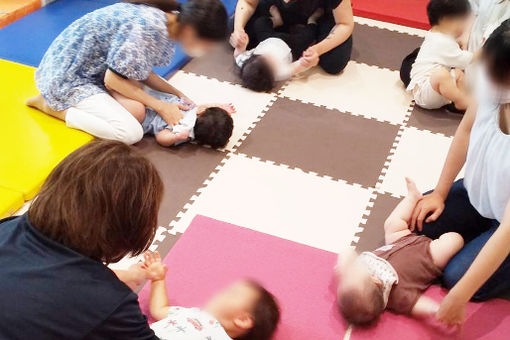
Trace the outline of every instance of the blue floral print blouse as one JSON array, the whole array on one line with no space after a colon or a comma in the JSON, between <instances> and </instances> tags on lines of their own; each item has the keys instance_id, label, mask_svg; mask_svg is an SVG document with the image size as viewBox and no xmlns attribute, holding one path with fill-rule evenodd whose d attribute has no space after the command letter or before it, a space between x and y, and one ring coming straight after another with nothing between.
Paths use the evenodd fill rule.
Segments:
<instances>
[{"instance_id":1,"label":"blue floral print blouse","mask_svg":"<svg viewBox=\"0 0 510 340\"><path fill-rule=\"evenodd\" d=\"M151 6L119 3L99 9L80 18L65 29L53 42L45 54L35 74L37 88L53 110L64 110L93 95L105 92L104 79L105 72L109 69L126 78L137 80L145 80L155 66L163 66L169 64L174 54L175 44L168 36L166 13Z\"/></svg>"}]
</instances>

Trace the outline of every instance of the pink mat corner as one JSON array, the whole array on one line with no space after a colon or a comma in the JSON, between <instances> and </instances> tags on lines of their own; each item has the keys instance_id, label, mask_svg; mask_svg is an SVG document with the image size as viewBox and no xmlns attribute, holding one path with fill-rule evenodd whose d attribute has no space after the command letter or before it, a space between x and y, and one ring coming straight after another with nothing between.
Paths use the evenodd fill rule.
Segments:
<instances>
[{"instance_id":1,"label":"pink mat corner","mask_svg":"<svg viewBox=\"0 0 510 340\"><path fill-rule=\"evenodd\" d=\"M197 216L164 260L169 269L167 285L171 304L185 306L201 306L211 294L237 279L247 277L256 279L266 286L278 299L282 310L282 319L275 340L318 340L341 339L344 334L346 326L335 309L335 297L332 279L332 269L336 260L335 254L201 216ZM141 290L139 300L143 311L148 315L148 300L149 286L147 285Z\"/></svg>"}]
</instances>

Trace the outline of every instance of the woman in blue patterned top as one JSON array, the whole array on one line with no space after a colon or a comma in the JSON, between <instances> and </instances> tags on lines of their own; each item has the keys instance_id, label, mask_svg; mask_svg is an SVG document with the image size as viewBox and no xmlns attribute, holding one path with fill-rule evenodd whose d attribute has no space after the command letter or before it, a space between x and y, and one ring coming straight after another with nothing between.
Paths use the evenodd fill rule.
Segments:
<instances>
[{"instance_id":1,"label":"woman in blue patterned top","mask_svg":"<svg viewBox=\"0 0 510 340\"><path fill-rule=\"evenodd\" d=\"M176 124L182 117L181 110L193 104L183 93L170 85L152 71L152 67L168 65L173 57L176 43L180 44L185 52L191 56L201 55L227 36L227 13L220 0L190 0L180 5L173 0L156 0L142 1L130 0L96 10L75 21L56 38L43 57L35 76L40 95L28 100L27 104L66 122L67 126L85 131L97 137L121 141L129 145L138 141L143 137L142 127L134 117L145 112L146 106L155 110L170 124ZM144 85L156 90L176 95L182 98L186 104L165 103L142 90Z\"/></svg>"}]
</instances>

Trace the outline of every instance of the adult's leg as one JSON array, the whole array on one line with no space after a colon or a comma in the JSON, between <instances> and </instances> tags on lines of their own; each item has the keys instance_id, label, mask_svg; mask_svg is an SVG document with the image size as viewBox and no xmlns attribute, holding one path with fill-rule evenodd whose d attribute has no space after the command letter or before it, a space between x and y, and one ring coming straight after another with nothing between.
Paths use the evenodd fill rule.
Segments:
<instances>
[{"instance_id":1,"label":"adult's leg","mask_svg":"<svg viewBox=\"0 0 510 340\"><path fill-rule=\"evenodd\" d=\"M449 232L458 232L463 238L466 244L482 233L488 230L492 225L492 220L482 217L471 204L462 179L455 182L452 186L445 201L445 209L436 221L423 224L423 229L420 233L433 239L437 239L443 234Z\"/></svg>"},{"instance_id":2,"label":"adult's leg","mask_svg":"<svg viewBox=\"0 0 510 340\"><path fill-rule=\"evenodd\" d=\"M302 26L293 28L289 32L276 30L273 26L273 21L268 17L260 17L255 20L254 24L256 39L259 41L263 41L269 38L278 38L284 41L291 49L294 60L298 59L309 46L315 41L317 33L317 25L315 24L302 25Z\"/></svg>"},{"instance_id":3,"label":"adult's leg","mask_svg":"<svg viewBox=\"0 0 510 340\"><path fill-rule=\"evenodd\" d=\"M248 21L245 26L245 31L249 37L249 41L247 49L253 49L262 41L257 38L257 28L255 24L258 18L263 17L270 17L269 9L274 1L270 0L260 0L255 11L252 16Z\"/></svg>"},{"instance_id":4,"label":"adult's leg","mask_svg":"<svg viewBox=\"0 0 510 340\"><path fill-rule=\"evenodd\" d=\"M353 40L351 35L345 42L326 53L320 56L319 64L324 71L330 74L338 74L346 67L351 57ZM326 15L318 20L318 31L317 42L324 40L330 33L335 24L334 18L330 15Z\"/></svg>"},{"instance_id":5,"label":"adult's leg","mask_svg":"<svg viewBox=\"0 0 510 340\"><path fill-rule=\"evenodd\" d=\"M464 248L449 262L444 271L443 278L444 285L448 288L452 288L462 277L469 268L480 251L498 227L496 226L486 231L464 246ZM510 255L492 276L485 283L472 298L472 300L481 301L500 296L510 292Z\"/></svg>"},{"instance_id":6,"label":"adult's leg","mask_svg":"<svg viewBox=\"0 0 510 340\"><path fill-rule=\"evenodd\" d=\"M133 144L139 141L143 136L143 130L141 125L133 115L111 96L106 93L101 93L92 96L81 101L75 106L68 109L66 115L66 122L67 126L85 131L97 137L107 139L120 141L127 144Z\"/></svg>"}]
</instances>

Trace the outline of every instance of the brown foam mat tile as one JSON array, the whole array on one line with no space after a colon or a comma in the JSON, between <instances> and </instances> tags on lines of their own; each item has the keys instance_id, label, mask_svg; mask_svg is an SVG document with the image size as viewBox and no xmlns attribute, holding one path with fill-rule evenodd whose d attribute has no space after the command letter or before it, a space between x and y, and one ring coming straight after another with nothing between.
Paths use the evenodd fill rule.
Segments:
<instances>
[{"instance_id":1,"label":"brown foam mat tile","mask_svg":"<svg viewBox=\"0 0 510 340\"><path fill-rule=\"evenodd\" d=\"M399 70L403 59L412 51L421 45L423 38L416 36L361 24L356 23L353 35L354 45L352 55L352 60L370 65L386 68L393 70Z\"/></svg>"},{"instance_id":2,"label":"brown foam mat tile","mask_svg":"<svg viewBox=\"0 0 510 340\"><path fill-rule=\"evenodd\" d=\"M454 136L456 130L459 124L462 119L463 115L459 114L451 113L445 109L428 110L422 108L415 104L408 121L406 125L414 127L420 130L425 130L444 135L448 137Z\"/></svg>"},{"instance_id":3,"label":"brown foam mat tile","mask_svg":"<svg viewBox=\"0 0 510 340\"><path fill-rule=\"evenodd\" d=\"M264 117L247 137L237 151L241 153L308 171L368 187L375 186L398 131L398 126L340 112L284 98L278 98L268 110Z\"/></svg>"},{"instance_id":4,"label":"brown foam mat tile","mask_svg":"<svg viewBox=\"0 0 510 340\"><path fill-rule=\"evenodd\" d=\"M158 218L158 223L160 226L167 227L171 221L175 219L177 215L199 188L203 186L203 183L220 163L225 156L223 152L192 144L187 144L173 148L165 148L158 145L152 137L145 137L142 141L136 144L136 148L142 152L156 167L160 174L164 184L165 191Z\"/></svg>"},{"instance_id":5,"label":"brown foam mat tile","mask_svg":"<svg viewBox=\"0 0 510 340\"><path fill-rule=\"evenodd\" d=\"M366 251L370 251L384 245L384 223L386 219L400 201L401 200L388 194L383 194L379 193L373 202L373 206L368 210L369 214L365 216L366 222L361 232L356 235L359 239L355 245L358 252Z\"/></svg>"}]
</instances>

